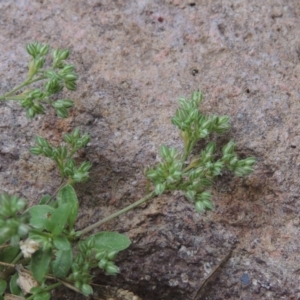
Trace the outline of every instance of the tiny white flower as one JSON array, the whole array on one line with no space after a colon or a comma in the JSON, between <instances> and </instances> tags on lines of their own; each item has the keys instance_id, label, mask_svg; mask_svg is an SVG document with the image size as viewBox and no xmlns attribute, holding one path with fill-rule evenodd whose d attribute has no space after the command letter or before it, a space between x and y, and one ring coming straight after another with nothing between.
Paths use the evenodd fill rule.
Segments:
<instances>
[{"instance_id":1,"label":"tiny white flower","mask_svg":"<svg viewBox=\"0 0 300 300\"><path fill-rule=\"evenodd\" d=\"M32 255L34 253L39 249L40 245L39 243L31 239L27 239L24 241L20 241L20 248L22 252L24 257L26 258L30 258Z\"/></svg>"}]
</instances>

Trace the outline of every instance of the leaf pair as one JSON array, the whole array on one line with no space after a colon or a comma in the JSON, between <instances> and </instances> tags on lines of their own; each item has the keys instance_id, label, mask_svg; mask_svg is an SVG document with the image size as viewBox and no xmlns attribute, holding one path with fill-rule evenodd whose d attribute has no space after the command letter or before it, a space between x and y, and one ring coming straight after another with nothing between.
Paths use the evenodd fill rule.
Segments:
<instances>
[{"instance_id":1,"label":"leaf pair","mask_svg":"<svg viewBox=\"0 0 300 300\"><path fill-rule=\"evenodd\" d=\"M47 205L39 205L33 206L28 210L31 216L30 223L34 228L45 230L52 234L53 236L57 236L61 234L67 223L68 223L69 229L72 230L78 214L78 200L75 191L71 185L65 185L59 192L57 198L58 207L54 208L53 206Z\"/></svg>"}]
</instances>

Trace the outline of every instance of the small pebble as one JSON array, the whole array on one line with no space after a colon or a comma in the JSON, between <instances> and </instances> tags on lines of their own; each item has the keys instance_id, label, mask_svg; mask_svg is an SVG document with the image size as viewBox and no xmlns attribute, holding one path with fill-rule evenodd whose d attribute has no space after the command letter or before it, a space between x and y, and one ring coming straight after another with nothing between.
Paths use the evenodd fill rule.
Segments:
<instances>
[{"instance_id":1,"label":"small pebble","mask_svg":"<svg viewBox=\"0 0 300 300\"><path fill-rule=\"evenodd\" d=\"M248 286L251 282L251 280L248 274L246 273L244 273L241 277L241 281L244 286Z\"/></svg>"}]
</instances>

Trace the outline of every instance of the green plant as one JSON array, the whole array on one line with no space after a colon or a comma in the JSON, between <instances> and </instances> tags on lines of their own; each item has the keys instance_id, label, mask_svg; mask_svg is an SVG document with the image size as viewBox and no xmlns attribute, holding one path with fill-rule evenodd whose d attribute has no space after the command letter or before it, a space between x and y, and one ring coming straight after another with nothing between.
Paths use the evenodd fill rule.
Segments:
<instances>
[{"instance_id":1,"label":"green plant","mask_svg":"<svg viewBox=\"0 0 300 300\"><path fill-rule=\"evenodd\" d=\"M52 159L58 167L62 181L54 195L44 195L38 204L27 208L27 201L21 198L2 193L0 199L0 300L7 289L12 294L28 299L41 300L50 299L50 290L63 285L87 296L93 293L91 270L96 267L103 269L108 275L114 275L120 272L114 261L118 253L130 246L130 240L124 235L114 232L98 232L91 234L93 230L112 219L167 191L179 190L184 192L186 198L194 203L197 211L201 212L213 208L209 187L213 184L213 179L221 174L224 169L230 170L237 176L243 176L251 173L255 161L252 157L240 160L234 152L234 143L231 141L218 152L214 143L209 142L199 155L192 152L198 140L207 138L211 133L222 133L229 129L229 118L225 116L204 116L198 109L203 97L200 92L193 92L191 99L180 99L180 106L171 122L178 127L184 143L183 152L163 145L160 149L161 162L155 166L145 168L145 175L148 180L146 196L121 210L77 232L75 225L79 209L79 204L73 184L87 181L91 165L88 161L77 166L74 156L78 150L86 146L90 138L86 133L82 135L77 127L72 133L63 135L64 142L59 147L54 147L45 138L36 137L36 146L30 149L32 154L45 156ZM64 85L71 90L75 90L77 76L73 66L63 62L69 55L69 50L54 50L52 54L53 62L51 69L44 70L45 57L49 50L49 45L34 43L26 46L27 51L32 57L29 66L29 74L24 83L3 96L0 100L18 100L26 109L28 117L33 118L36 114L45 112L44 104L52 104L59 117L67 117L69 108L74 104L71 100L49 100L51 96L61 91ZM40 80L47 80L43 89L27 90L17 95L16 91Z\"/></svg>"},{"instance_id":2,"label":"green plant","mask_svg":"<svg viewBox=\"0 0 300 300\"><path fill-rule=\"evenodd\" d=\"M45 109L44 104L51 104L55 109L58 116L64 118L68 117L68 109L74 105L73 101L68 99L58 100L51 100L51 96L60 92L65 87L69 90L73 91L76 90L76 81L78 76L74 71L74 66L65 62L69 55L69 49L57 49L52 52L52 66L45 69L46 57L49 52L49 45L36 42L27 45L26 49L31 58L31 59L28 65L28 72L26 80L22 83L3 96L0 97L0 101L7 100L12 100L19 101L22 107L26 108L27 117L32 118L37 114L45 114ZM24 90L21 94L17 94L18 91L38 81L44 81L44 86L41 88L32 88Z\"/></svg>"}]
</instances>

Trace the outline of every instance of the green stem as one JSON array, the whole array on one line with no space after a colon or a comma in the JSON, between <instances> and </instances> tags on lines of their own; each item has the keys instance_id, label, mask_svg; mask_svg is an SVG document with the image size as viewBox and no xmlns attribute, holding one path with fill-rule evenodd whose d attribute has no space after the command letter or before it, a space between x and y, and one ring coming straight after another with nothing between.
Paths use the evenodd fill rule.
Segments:
<instances>
[{"instance_id":1,"label":"green stem","mask_svg":"<svg viewBox=\"0 0 300 300\"><path fill-rule=\"evenodd\" d=\"M15 264L21 259L23 255L22 252L20 252L11 263L14 264Z\"/></svg>"},{"instance_id":2,"label":"green stem","mask_svg":"<svg viewBox=\"0 0 300 300\"><path fill-rule=\"evenodd\" d=\"M127 212L133 209L151 199L156 196L155 190L149 194L137 201L121 210L120 210L101 220L91 225L76 233L77 236L81 236L86 234L94 229L107 222L121 215L122 214Z\"/></svg>"},{"instance_id":3,"label":"green stem","mask_svg":"<svg viewBox=\"0 0 300 300\"><path fill-rule=\"evenodd\" d=\"M47 292L58 287L59 286L63 284L60 282L58 282L53 284L49 286L47 286L44 290L44 292ZM31 295L30 297L26 298L26 300L30 300L34 299L36 295Z\"/></svg>"},{"instance_id":4,"label":"green stem","mask_svg":"<svg viewBox=\"0 0 300 300\"><path fill-rule=\"evenodd\" d=\"M45 204L47 204L52 200L62 187L68 184L69 183L64 184L64 177L63 179L62 177L61 182L59 186L52 195L49 199Z\"/></svg>"},{"instance_id":5,"label":"green stem","mask_svg":"<svg viewBox=\"0 0 300 300\"><path fill-rule=\"evenodd\" d=\"M6 98L12 95L20 89L26 86L35 82L46 78L45 76L42 76L35 79L31 80L25 80L23 83L16 87L11 90L11 91L0 97L0 101L3 100L20 100L18 99L13 99L15 98L9 99Z\"/></svg>"},{"instance_id":6,"label":"green stem","mask_svg":"<svg viewBox=\"0 0 300 300\"><path fill-rule=\"evenodd\" d=\"M49 238L52 238L52 235L48 233L39 231L35 229L31 229L30 232L35 234L38 235Z\"/></svg>"}]
</instances>

